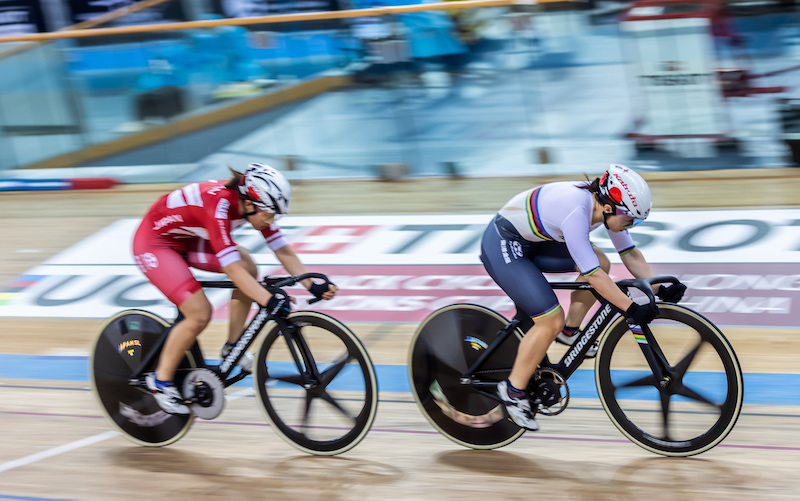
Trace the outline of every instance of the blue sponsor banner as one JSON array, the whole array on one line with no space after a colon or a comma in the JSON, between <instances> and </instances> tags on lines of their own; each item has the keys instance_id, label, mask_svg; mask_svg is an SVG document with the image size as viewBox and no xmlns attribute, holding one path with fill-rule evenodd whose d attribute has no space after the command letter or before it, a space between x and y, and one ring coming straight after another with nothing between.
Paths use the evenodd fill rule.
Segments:
<instances>
[{"instance_id":1,"label":"blue sponsor banner","mask_svg":"<svg viewBox=\"0 0 800 501\"><path fill-rule=\"evenodd\" d=\"M68 190L72 188L72 182L67 179L0 179L0 192L9 191L43 191Z\"/></svg>"}]
</instances>

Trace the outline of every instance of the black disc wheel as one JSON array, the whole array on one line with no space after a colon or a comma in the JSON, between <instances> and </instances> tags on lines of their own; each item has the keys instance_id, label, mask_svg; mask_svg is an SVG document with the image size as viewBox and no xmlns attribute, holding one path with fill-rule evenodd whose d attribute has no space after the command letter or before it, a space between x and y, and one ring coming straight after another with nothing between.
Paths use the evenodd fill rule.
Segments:
<instances>
[{"instance_id":1,"label":"black disc wheel","mask_svg":"<svg viewBox=\"0 0 800 501\"><path fill-rule=\"evenodd\" d=\"M343 453L356 445L366 436L374 421L377 412L378 394L377 377L369 355L360 340L345 326L331 317L317 312L304 311L292 313L287 319L296 329L287 337L275 323L265 337L259 350L254 369L255 390L267 418L279 435L290 444L305 452L317 455L333 455Z\"/></svg>"},{"instance_id":2,"label":"black disc wheel","mask_svg":"<svg viewBox=\"0 0 800 501\"><path fill-rule=\"evenodd\" d=\"M719 329L704 317L682 306L671 304L659 304L660 316L642 331L632 330L621 316L609 328L601 343L595 369L597 387L602 404L611 420L623 434L636 444L654 453L669 456L689 456L707 451L721 442L733 428L741 411L743 399L743 377L740 365L731 345Z\"/></svg>"},{"instance_id":3,"label":"black disc wheel","mask_svg":"<svg viewBox=\"0 0 800 501\"><path fill-rule=\"evenodd\" d=\"M439 309L426 318L417 330L411 342L408 361L409 375L412 393L421 411L432 425L453 442L473 449L492 449L504 446L516 440L525 431L506 418L504 408L497 400L461 382L462 375L485 351L509 322L496 312L481 306L466 304L456 304ZM476 381L495 384L505 380L510 373L522 334L517 331L510 335L473 375ZM493 392L495 388L490 384L486 386Z\"/></svg>"},{"instance_id":4,"label":"black disc wheel","mask_svg":"<svg viewBox=\"0 0 800 501\"><path fill-rule=\"evenodd\" d=\"M187 433L194 421L194 415L172 415L162 410L152 395L139 386L131 383L131 379L137 379L141 374L134 373L152 349L158 349L160 340L169 329L170 323L154 314L137 310L126 310L109 319L101 329L94 341L89 370L93 389L101 408L114 427L128 439L140 445L151 446L165 446L178 440ZM196 367L193 359L188 352L178 369L188 369ZM151 372L155 370L158 360L156 355L142 372Z\"/></svg>"}]
</instances>

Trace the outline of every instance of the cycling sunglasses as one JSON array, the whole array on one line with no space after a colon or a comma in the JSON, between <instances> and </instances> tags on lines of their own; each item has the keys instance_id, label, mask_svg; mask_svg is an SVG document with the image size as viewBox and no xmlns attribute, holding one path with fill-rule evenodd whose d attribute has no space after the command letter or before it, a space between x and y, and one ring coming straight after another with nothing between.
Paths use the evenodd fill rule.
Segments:
<instances>
[{"instance_id":1,"label":"cycling sunglasses","mask_svg":"<svg viewBox=\"0 0 800 501\"><path fill-rule=\"evenodd\" d=\"M626 209L620 206L615 207L617 214L621 214L626 216L632 218L630 221L623 226L623 229L629 229L637 226L642 223L645 219L640 219L633 215Z\"/></svg>"}]
</instances>

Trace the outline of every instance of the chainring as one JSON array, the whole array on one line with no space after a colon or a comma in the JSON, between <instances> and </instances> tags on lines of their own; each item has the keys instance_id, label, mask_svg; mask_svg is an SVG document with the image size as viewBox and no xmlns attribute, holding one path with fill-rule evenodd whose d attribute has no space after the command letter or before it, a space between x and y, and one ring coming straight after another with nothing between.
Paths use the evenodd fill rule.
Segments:
<instances>
[{"instance_id":1,"label":"chainring","mask_svg":"<svg viewBox=\"0 0 800 501\"><path fill-rule=\"evenodd\" d=\"M213 419L220 415L224 407L225 400L223 383L215 373L207 369L192 369L186 376L183 382L182 389L182 395L187 401L191 401L190 408L197 417L208 420Z\"/></svg>"},{"instance_id":2,"label":"chainring","mask_svg":"<svg viewBox=\"0 0 800 501\"><path fill-rule=\"evenodd\" d=\"M561 374L554 370L549 368L539 368L533 375L528 386L529 396L530 400L534 405L538 405L536 412L548 416L553 416L559 414L565 410L569 401L569 389L565 379Z\"/></svg>"}]
</instances>

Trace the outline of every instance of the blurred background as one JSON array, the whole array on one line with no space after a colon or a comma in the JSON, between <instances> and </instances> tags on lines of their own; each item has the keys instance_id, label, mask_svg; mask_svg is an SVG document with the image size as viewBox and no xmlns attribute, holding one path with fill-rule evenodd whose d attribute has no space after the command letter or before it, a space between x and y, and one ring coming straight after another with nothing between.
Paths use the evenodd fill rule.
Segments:
<instances>
[{"instance_id":1,"label":"blurred background","mask_svg":"<svg viewBox=\"0 0 800 501\"><path fill-rule=\"evenodd\" d=\"M0 8L0 178L61 178L65 168L80 168L79 177L112 177L124 182L182 182L227 175L224 165L242 168L250 161L270 162L294 179L386 177L433 175L512 175L584 173L588 166L616 162L644 170L704 170L726 168L797 167L800 163L800 13L795 0L626 2L590 0L529 3L491 0L486 7L428 10L329 18L347 9L396 8L395 2L353 0L281 1L255 0L148 0L144 2L72 0L2 0ZM63 38L29 43L39 33L60 31ZM198 20L202 28L163 29ZM251 17L289 14L284 22Z\"/></svg>"},{"instance_id":2,"label":"blurred background","mask_svg":"<svg viewBox=\"0 0 800 501\"><path fill-rule=\"evenodd\" d=\"M797 476L800 336L800 7L797 0L599 0L543 1L481 0L435 3L393 0L0 0L0 499L142 499L204 499L317 497L327 499L519 499L544 494L553 499L795 499L800 488ZM684 303L720 326L738 353L745 375L745 411L727 441L698 460L653 457L628 442L607 419L596 395L590 361L570 381L575 408L504 451L465 451L437 434L415 407L406 376L408 344L421 321L438 307L461 301L482 304L510 316L514 306L486 274L478 258L480 236L494 213L513 195L541 183L600 175L610 163L626 164L644 175L654 193L654 214L632 233L656 273L675 275L690 287ZM280 221L283 233L310 269L328 274L343 288L335 300L312 306L344 322L363 340L378 369L382 403L371 435L342 460L300 457L265 425L251 394L238 387L222 421L197 425L183 442L158 450L135 447L110 430L90 392L87 369L90 346L105 319L126 308L143 308L174 319L175 309L138 271L130 254L130 239L142 215L157 197L190 182L229 178L228 166L243 171L250 162L267 162L285 173L294 186L292 214ZM199 341L212 360L226 337L228 293L210 295L216 318ZM250 250L262 274L283 272L273 254L254 230L242 227L233 236ZM625 278L627 273L602 230L594 242L611 255L613 279ZM299 307L307 308L305 291L298 289Z\"/></svg>"}]
</instances>

